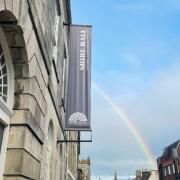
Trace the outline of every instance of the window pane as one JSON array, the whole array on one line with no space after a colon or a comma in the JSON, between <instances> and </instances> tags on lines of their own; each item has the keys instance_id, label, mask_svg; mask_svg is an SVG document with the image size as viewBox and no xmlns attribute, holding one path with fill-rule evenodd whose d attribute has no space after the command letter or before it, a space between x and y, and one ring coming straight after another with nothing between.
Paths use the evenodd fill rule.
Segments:
<instances>
[{"instance_id":1,"label":"window pane","mask_svg":"<svg viewBox=\"0 0 180 180\"><path fill-rule=\"evenodd\" d=\"M3 136L4 127L0 122L0 151L1 149Z\"/></svg>"},{"instance_id":2,"label":"window pane","mask_svg":"<svg viewBox=\"0 0 180 180\"><path fill-rule=\"evenodd\" d=\"M3 87L3 94L6 95L7 95L7 87Z\"/></svg>"},{"instance_id":3,"label":"window pane","mask_svg":"<svg viewBox=\"0 0 180 180\"><path fill-rule=\"evenodd\" d=\"M4 55L2 49L1 45L0 48L0 94L1 100L4 100L4 102L7 102L8 86L8 81L7 72L7 68Z\"/></svg>"},{"instance_id":4,"label":"window pane","mask_svg":"<svg viewBox=\"0 0 180 180\"><path fill-rule=\"evenodd\" d=\"M5 62L4 56L3 56L1 61L1 65L3 65Z\"/></svg>"},{"instance_id":5,"label":"window pane","mask_svg":"<svg viewBox=\"0 0 180 180\"><path fill-rule=\"evenodd\" d=\"M173 163L173 174L175 174L175 167Z\"/></svg>"},{"instance_id":6,"label":"window pane","mask_svg":"<svg viewBox=\"0 0 180 180\"><path fill-rule=\"evenodd\" d=\"M2 69L2 71L3 75L7 73L6 67L5 65Z\"/></svg>"},{"instance_id":7,"label":"window pane","mask_svg":"<svg viewBox=\"0 0 180 180\"><path fill-rule=\"evenodd\" d=\"M168 168L168 175L171 175L171 170L169 165Z\"/></svg>"},{"instance_id":8,"label":"window pane","mask_svg":"<svg viewBox=\"0 0 180 180\"><path fill-rule=\"evenodd\" d=\"M7 97L5 96L3 96L3 100L6 102L7 101Z\"/></svg>"},{"instance_id":9,"label":"window pane","mask_svg":"<svg viewBox=\"0 0 180 180\"><path fill-rule=\"evenodd\" d=\"M7 84L7 76L4 76L3 79L3 83L6 84Z\"/></svg>"},{"instance_id":10,"label":"window pane","mask_svg":"<svg viewBox=\"0 0 180 180\"><path fill-rule=\"evenodd\" d=\"M166 167L164 167L164 176L166 176Z\"/></svg>"}]
</instances>

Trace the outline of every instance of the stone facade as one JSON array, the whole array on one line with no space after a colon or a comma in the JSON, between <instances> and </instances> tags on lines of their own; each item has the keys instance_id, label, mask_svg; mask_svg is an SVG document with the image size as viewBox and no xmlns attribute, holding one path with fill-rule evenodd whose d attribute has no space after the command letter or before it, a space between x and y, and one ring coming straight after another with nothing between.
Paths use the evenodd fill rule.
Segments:
<instances>
[{"instance_id":1,"label":"stone facade","mask_svg":"<svg viewBox=\"0 0 180 180\"><path fill-rule=\"evenodd\" d=\"M89 158L86 160L80 160L78 164L79 174L79 179L77 180L90 180L90 159Z\"/></svg>"},{"instance_id":2,"label":"stone facade","mask_svg":"<svg viewBox=\"0 0 180 180\"><path fill-rule=\"evenodd\" d=\"M150 170L152 171L144 170L137 170L136 172L136 176L135 180L159 180L159 175L158 170Z\"/></svg>"},{"instance_id":3,"label":"stone facade","mask_svg":"<svg viewBox=\"0 0 180 180\"><path fill-rule=\"evenodd\" d=\"M178 140L165 148L163 153L162 156L159 157L157 161L158 162L159 178L161 180L180 180L180 140Z\"/></svg>"},{"instance_id":4,"label":"stone facade","mask_svg":"<svg viewBox=\"0 0 180 180\"><path fill-rule=\"evenodd\" d=\"M0 179L9 180L24 180L28 179L39 180L56 180L77 179L77 165L79 154L79 145L76 144L56 143L60 140L77 138L77 133L69 133L64 131L63 128L65 114L65 110L67 83L67 75L69 55L68 52L68 41L69 37L68 28L64 23L71 23L71 19L70 4L69 0L10 0L0 0L0 44L2 48L8 73L2 76L4 84L6 81L7 85L2 84L3 89L0 101L0 141L1 145L0 160ZM8 79L4 79L5 75Z\"/></svg>"}]
</instances>

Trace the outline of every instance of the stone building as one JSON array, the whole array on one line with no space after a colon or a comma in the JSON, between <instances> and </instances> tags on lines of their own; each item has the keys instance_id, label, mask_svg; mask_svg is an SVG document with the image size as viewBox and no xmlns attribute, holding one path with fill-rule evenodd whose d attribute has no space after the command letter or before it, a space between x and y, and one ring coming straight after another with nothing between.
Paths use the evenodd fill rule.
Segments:
<instances>
[{"instance_id":1,"label":"stone building","mask_svg":"<svg viewBox=\"0 0 180 180\"><path fill-rule=\"evenodd\" d=\"M77 165L79 153L79 145L72 143L57 143L58 140L71 139L77 139L77 133L64 132L63 127L65 114L68 62L69 58L68 45L69 28L63 24L71 24L71 17L70 4L69 0L0 0L0 180L24 180L28 179L39 180L56 180L77 179Z\"/></svg>"},{"instance_id":2,"label":"stone building","mask_svg":"<svg viewBox=\"0 0 180 180\"><path fill-rule=\"evenodd\" d=\"M159 180L159 175L157 170L137 170L136 172L136 176L135 180Z\"/></svg>"},{"instance_id":3,"label":"stone building","mask_svg":"<svg viewBox=\"0 0 180 180\"><path fill-rule=\"evenodd\" d=\"M158 163L159 176L160 180L179 180L180 178L180 140L178 140L165 148L163 153L161 157L159 157L157 161Z\"/></svg>"},{"instance_id":4,"label":"stone building","mask_svg":"<svg viewBox=\"0 0 180 180\"><path fill-rule=\"evenodd\" d=\"M116 173L115 171L114 180L118 180L118 178Z\"/></svg>"},{"instance_id":5,"label":"stone building","mask_svg":"<svg viewBox=\"0 0 180 180\"><path fill-rule=\"evenodd\" d=\"M80 160L78 164L79 177L78 180L90 180L90 159L89 158L86 160Z\"/></svg>"}]
</instances>

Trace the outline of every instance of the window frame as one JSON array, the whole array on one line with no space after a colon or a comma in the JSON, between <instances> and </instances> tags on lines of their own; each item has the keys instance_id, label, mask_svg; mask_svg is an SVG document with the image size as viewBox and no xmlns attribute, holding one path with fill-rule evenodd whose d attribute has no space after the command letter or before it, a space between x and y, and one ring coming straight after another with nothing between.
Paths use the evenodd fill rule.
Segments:
<instances>
[{"instance_id":1,"label":"window frame","mask_svg":"<svg viewBox=\"0 0 180 180\"><path fill-rule=\"evenodd\" d=\"M7 70L7 99L6 103L1 97L0 100L0 122L4 127L3 131L1 147L0 154L0 160L1 164L0 169L0 179L3 174L6 152L7 148L9 131L10 123L10 119L13 113L14 95L14 73L12 60L10 51L6 38L5 34L3 30L2 26L0 26L0 44L3 52Z\"/></svg>"},{"instance_id":2,"label":"window frame","mask_svg":"<svg viewBox=\"0 0 180 180\"><path fill-rule=\"evenodd\" d=\"M0 27L0 44L2 48L6 65L7 69L7 84L8 88L7 93L7 102L3 101L0 98L0 107L5 111L8 116L11 116L14 102L14 72L12 60L10 52L6 39L5 35L1 26ZM4 123L9 124L9 122L6 122Z\"/></svg>"}]
</instances>

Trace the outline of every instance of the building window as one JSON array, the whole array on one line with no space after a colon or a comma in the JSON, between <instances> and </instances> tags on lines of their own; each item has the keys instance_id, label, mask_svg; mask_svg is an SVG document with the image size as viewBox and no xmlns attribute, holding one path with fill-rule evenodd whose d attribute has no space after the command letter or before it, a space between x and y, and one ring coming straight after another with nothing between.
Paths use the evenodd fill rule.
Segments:
<instances>
[{"instance_id":1,"label":"building window","mask_svg":"<svg viewBox=\"0 0 180 180\"><path fill-rule=\"evenodd\" d=\"M61 94L63 101L64 99L64 104L66 108L66 102L67 98L66 100L67 96L66 98L67 92L67 71L68 73L67 68L68 68L67 65L67 57L65 43L64 46L64 57L62 65L62 86L61 90L62 96Z\"/></svg>"},{"instance_id":2,"label":"building window","mask_svg":"<svg viewBox=\"0 0 180 180\"><path fill-rule=\"evenodd\" d=\"M54 25L54 40L53 53L53 57L55 61L56 65L57 65L58 54L57 50L58 52L58 44L59 32L59 28L60 16L58 14L56 9L55 8L55 12Z\"/></svg>"},{"instance_id":3,"label":"building window","mask_svg":"<svg viewBox=\"0 0 180 180\"><path fill-rule=\"evenodd\" d=\"M166 176L167 175L166 168L166 167L163 168L164 172L164 176Z\"/></svg>"},{"instance_id":4,"label":"building window","mask_svg":"<svg viewBox=\"0 0 180 180\"><path fill-rule=\"evenodd\" d=\"M171 170L169 165L168 168L168 175L171 175Z\"/></svg>"},{"instance_id":5,"label":"building window","mask_svg":"<svg viewBox=\"0 0 180 180\"><path fill-rule=\"evenodd\" d=\"M173 174L175 174L175 168L174 163L172 166Z\"/></svg>"},{"instance_id":6,"label":"building window","mask_svg":"<svg viewBox=\"0 0 180 180\"><path fill-rule=\"evenodd\" d=\"M4 55L1 45L0 48L0 94L1 100L2 98L4 102L7 102L7 98L8 88L7 83L8 85L7 74L7 67L5 61Z\"/></svg>"},{"instance_id":7,"label":"building window","mask_svg":"<svg viewBox=\"0 0 180 180\"><path fill-rule=\"evenodd\" d=\"M12 114L12 112L14 101L14 72L13 68L12 59L10 51L8 44L6 40L5 34L3 31L2 26L0 26L0 164L4 164L5 160L5 154L7 147L7 143L9 131L10 118ZM3 170L3 166L0 165L0 180L2 175Z\"/></svg>"},{"instance_id":8,"label":"building window","mask_svg":"<svg viewBox=\"0 0 180 180\"><path fill-rule=\"evenodd\" d=\"M178 174L180 172L179 169L179 163L178 161L176 165L177 169Z\"/></svg>"}]
</instances>

